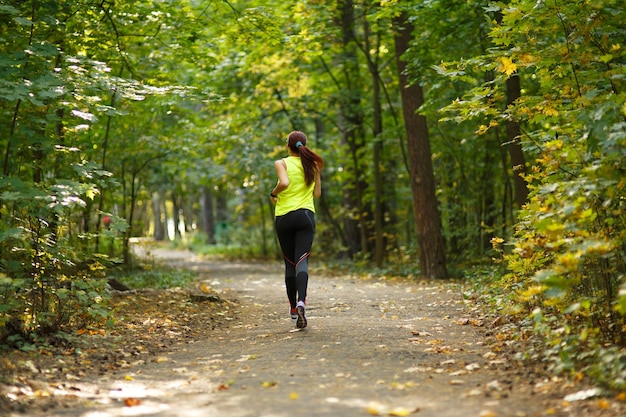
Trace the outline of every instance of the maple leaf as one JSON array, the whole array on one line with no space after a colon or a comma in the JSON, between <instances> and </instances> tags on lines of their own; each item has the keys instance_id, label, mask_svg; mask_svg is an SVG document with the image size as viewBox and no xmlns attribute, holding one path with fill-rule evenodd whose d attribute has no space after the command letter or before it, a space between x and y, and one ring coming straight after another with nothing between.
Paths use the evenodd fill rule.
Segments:
<instances>
[{"instance_id":1,"label":"maple leaf","mask_svg":"<svg viewBox=\"0 0 626 417\"><path fill-rule=\"evenodd\" d=\"M506 57L502 57L500 60L500 65L498 69L501 73L506 73L508 77L517 71L517 66L510 58Z\"/></svg>"}]
</instances>

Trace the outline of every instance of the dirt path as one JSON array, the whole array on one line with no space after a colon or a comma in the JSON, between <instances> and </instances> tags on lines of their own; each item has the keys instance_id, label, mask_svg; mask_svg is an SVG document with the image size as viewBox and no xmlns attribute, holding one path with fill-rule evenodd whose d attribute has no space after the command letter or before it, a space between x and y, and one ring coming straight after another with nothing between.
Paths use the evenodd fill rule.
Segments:
<instances>
[{"instance_id":1,"label":"dirt path","mask_svg":"<svg viewBox=\"0 0 626 417\"><path fill-rule=\"evenodd\" d=\"M230 325L210 332L211 336L174 349L153 361L85 382L81 387L83 397L87 399L82 406L35 415L97 417L130 416L207 416L250 417L409 415L428 417L484 417L564 415L578 415L558 405L560 401L537 390L537 381L526 380L504 355L493 351L485 341L484 328L474 327L457 285L433 283L398 283L375 280L364 281L348 277L323 278L313 274L310 282L307 314L310 326L297 332L289 317L280 264L267 266L199 261L187 252L158 252L154 254L169 263L198 271L203 283L230 300Z\"/></svg>"}]
</instances>

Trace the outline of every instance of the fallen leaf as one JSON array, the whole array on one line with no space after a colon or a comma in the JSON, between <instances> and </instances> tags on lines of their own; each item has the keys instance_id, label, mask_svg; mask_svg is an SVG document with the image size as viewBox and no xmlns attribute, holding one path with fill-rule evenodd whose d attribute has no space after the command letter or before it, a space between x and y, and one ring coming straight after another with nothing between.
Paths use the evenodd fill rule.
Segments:
<instances>
[{"instance_id":1,"label":"fallen leaf","mask_svg":"<svg viewBox=\"0 0 626 417\"><path fill-rule=\"evenodd\" d=\"M377 402L370 402L367 408L367 412L371 415L381 415L383 412L384 406L381 404Z\"/></svg>"},{"instance_id":2,"label":"fallen leaf","mask_svg":"<svg viewBox=\"0 0 626 417\"><path fill-rule=\"evenodd\" d=\"M449 373L450 376L457 376L466 375L468 372L465 370L460 370L456 371Z\"/></svg>"},{"instance_id":3,"label":"fallen leaf","mask_svg":"<svg viewBox=\"0 0 626 417\"><path fill-rule=\"evenodd\" d=\"M298 399L298 394L294 392L290 393L290 398L291 400L295 400Z\"/></svg>"},{"instance_id":4,"label":"fallen leaf","mask_svg":"<svg viewBox=\"0 0 626 417\"><path fill-rule=\"evenodd\" d=\"M469 371L473 371L481 368L481 366L480 365L476 363L474 363L467 365L465 368Z\"/></svg>"},{"instance_id":5,"label":"fallen leaf","mask_svg":"<svg viewBox=\"0 0 626 417\"><path fill-rule=\"evenodd\" d=\"M402 383L395 381L391 383L391 388L397 390L403 390L414 386L414 383L411 381L405 382L407 383Z\"/></svg>"},{"instance_id":6,"label":"fallen leaf","mask_svg":"<svg viewBox=\"0 0 626 417\"><path fill-rule=\"evenodd\" d=\"M266 381L262 383L262 387L266 388L273 387L277 385L277 382L273 381Z\"/></svg>"},{"instance_id":7,"label":"fallen leaf","mask_svg":"<svg viewBox=\"0 0 626 417\"><path fill-rule=\"evenodd\" d=\"M409 415L413 412L403 407L396 407L389 411L389 416L400 417L404 417Z\"/></svg>"},{"instance_id":8,"label":"fallen leaf","mask_svg":"<svg viewBox=\"0 0 626 417\"><path fill-rule=\"evenodd\" d=\"M124 404L129 407L136 406L142 403L140 399L132 398L127 398L124 400Z\"/></svg>"},{"instance_id":9,"label":"fallen leaf","mask_svg":"<svg viewBox=\"0 0 626 417\"><path fill-rule=\"evenodd\" d=\"M49 397L52 395L46 390L37 390L32 394L36 397Z\"/></svg>"},{"instance_id":10,"label":"fallen leaf","mask_svg":"<svg viewBox=\"0 0 626 417\"><path fill-rule=\"evenodd\" d=\"M493 380L485 385L485 388L489 391L497 391L499 392L503 390L501 383L497 380Z\"/></svg>"},{"instance_id":11,"label":"fallen leaf","mask_svg":"<svg viewBox=\"0 0 626 417\"><path fill-rule=\"evenodd\" d=\"M404 370L403 372L410 373L418 372L420 373L424 373L432 371L434 369L431 367L424 367L419 366L415 367L411 367Z\"/></svg>"},{"instance_id":12,"label":"fallen leaf","mask_svg":"<svg viewBox=\"0 0 626 417\"><path fill-rule=\"evenodd\" d=\"M484 321L483 320L475 319L471 319L470 322L472 326L478 327L482 327L484 325Z\"/></svg>"},{"instance_id":13,"label":"fallen leaf","mask_svg":"<svg viewBox=\"0 0 626 417\"><path fill-rule=\"evenodd\" d=\"M599 401L598 399L597 405L599 409L606 410L610 409L610 405L608 401L605 399L600 399Z\"/></svg>"}]
</instances>

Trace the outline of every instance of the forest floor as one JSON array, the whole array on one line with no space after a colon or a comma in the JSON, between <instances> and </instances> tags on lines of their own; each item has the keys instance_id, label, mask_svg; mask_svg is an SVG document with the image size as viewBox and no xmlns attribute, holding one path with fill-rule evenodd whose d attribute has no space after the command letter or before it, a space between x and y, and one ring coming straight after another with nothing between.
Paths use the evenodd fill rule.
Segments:
<instances>
[{"instance_id":1,"label":"forest floor","mask_svg":"<svg viewBox=\"0 0 626 417\"><path fill-rule=\"evenodd\" d=\"M119 320L113 330L83 333L80 347L41 351L36 353L8 352L0 354L0 415L107 417L126 416L182 416L271 417L364 416L471 417L626 416L625 402L599 396L582 381L570 381L547 374L542 365L517 362L514 328L499 317L491 317L463 298L460 283L317 275L313 259L307 308L308 328L297 330L288 315L281 264L262 264L201 260L190 252L154 249L147 255L173 266L197 271L198 280L192 289L155 290L115 292L114 299Z\"/></svg>"}]
</instances>

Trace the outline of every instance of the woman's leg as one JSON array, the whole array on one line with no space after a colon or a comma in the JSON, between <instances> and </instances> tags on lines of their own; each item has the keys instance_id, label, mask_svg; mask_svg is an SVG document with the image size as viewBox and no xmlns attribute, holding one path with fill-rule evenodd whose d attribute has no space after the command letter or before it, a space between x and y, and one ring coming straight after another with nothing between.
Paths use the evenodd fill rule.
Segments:
<instances>
[{"instance_id":1,"label":"woman's leg","mask_svg":"<svg viewBox=\"0 0 626 417\"><path fill-rule=\"evenodd\" d=\"M305 315L305 306L308 284L308 259L313 241L315 229L315 222L314 213L309 210L298 210L276 218L276 230L285 262L285 281L288 296L292 310L292 318L294 306L296 310L296 327L301 328L307 327L307 321Z\"/></svg>"},{"instance_id":2,"label":"woman's leg","mask_svg":"<svg viewBox=\"0 0 626 417\"><path fill-rule=\"evenodd\" d=\"M297 260L295 265L297 294L297 301L306 302L308 283L308 260L314 239L315 227L315 222L314 213L308 210L298 210L299 227L295 235L295 256Z\"/></svg>"},{"instance_id":3,"label":"woman's leg","mask_svg":"<svg viewBox=\"0 0 626 417\"><path fill-rule=\"evenodd\" d=\"M296 269L296 264L294 260L295 246L295 237L292 230L293 226L291 216L287 215L277 217L275 223L277 236L282 250L285 266L285 285L287 294L290 304L292 310L296 308L297 300Z\"/></svg>"}]
</instances>

